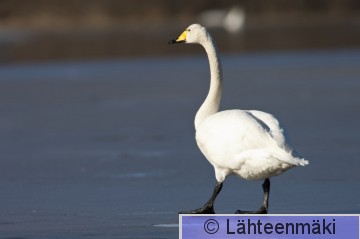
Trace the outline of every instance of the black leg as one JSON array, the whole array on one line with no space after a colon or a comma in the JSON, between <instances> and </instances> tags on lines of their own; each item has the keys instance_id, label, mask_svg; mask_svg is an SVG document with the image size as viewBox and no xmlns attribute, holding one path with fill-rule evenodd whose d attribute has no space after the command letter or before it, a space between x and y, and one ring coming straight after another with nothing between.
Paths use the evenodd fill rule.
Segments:
<instances>
[{"instance_id":1,"label":"black leg","mask_svg":"<svg viewBox=\"0 0 360 239\"><path fill-rule=\"evenodd\" d=\"M269 179L265 179L263 185L262 183L263 192L264 190L264 195L263 202L259 210L255 211L246 211L238 210L234 213L237 214L267 214L268 210L269 193L270 191L270 181Z\"/></svg>"},{"instance_id":2,"label":"black leg","mask_svg":"<svg viewBox=\"0 0 360 239\"><path fill-rule=\"evenodd\" d=\"M178 213L180 214L215 214L214 207L214 202L217 196L221 190L222 188L222 183L217 182L214 188L213 194L206 204L202 207L194 210L186 211L182 211Z\"/></svg>"}]
</instances>

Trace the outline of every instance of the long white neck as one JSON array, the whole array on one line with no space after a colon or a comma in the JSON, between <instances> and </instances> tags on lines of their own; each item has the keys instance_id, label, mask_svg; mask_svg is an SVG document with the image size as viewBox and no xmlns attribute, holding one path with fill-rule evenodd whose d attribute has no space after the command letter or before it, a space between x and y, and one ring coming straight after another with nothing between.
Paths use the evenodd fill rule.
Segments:
<instances>
[{"instance_id":1,"label":"long white neck","mask_svg":"<svg viewBox=\"0 0 360 239\"><path fill-rule=\"evenodd\" d=\"M207 96L205 100L199 109L195 117L195 128L196 130L203 120L215 113L218 112L221 99L222 91L222 72L220 59L218 57L217 51L214 43L210 35L206 33L206 37L199 43L204 47L206 52L208 56L210 68L210 88Z\"/></svg>"}]
</instances>

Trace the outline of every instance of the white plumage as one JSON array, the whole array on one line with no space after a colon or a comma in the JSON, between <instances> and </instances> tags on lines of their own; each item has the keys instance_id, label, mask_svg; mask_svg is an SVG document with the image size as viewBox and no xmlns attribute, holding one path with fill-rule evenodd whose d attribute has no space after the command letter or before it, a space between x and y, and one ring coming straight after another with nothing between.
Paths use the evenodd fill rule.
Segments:
<instances>
[{"instance_id":1,"label":"white plumage","mask_svg":"<svg viewBox=\"0 0 360 239\"><path fill-rule=\"evenodd\" d=\"M226 176L231 174L235 174L245 179L252 180L264 179L278 175L290 168L299 165L305 165L308 161L292 156L292 149L286 144L282 129L276 119L272 115L259 111L228 110L216 113L208 117L197 126L196 133L196 140L199 147L202 152L209 161L215 167L216 178L218 182L223 182Z\"/></svg>"},{"instance_id":2,"label":"white plumage","mask_svg":"<svg viewBox=\"0 0 360 239\"><path fill-rule=\"evenodd\" d=\"M197 43L203 46L207 53L209 59L211 80L209 92L204 102L198 111L195 118L196 138L197 144L201 151L210 163L214 166L217 183L212 197L202 208L187 212L185 213L213 213L213 203L222 186L222 183L228 175L234 174L248 180L266 180L263 186L264 190L264 202L262 206L265 210L256 211L255 213L266 213L268 205L268 196L270 185L268 178L278 175L295 166L303 166L308 164L308 161L300 158L295 154L291 146L288 145L282 129L277 119L272 115L261 111L251 110L228 110L219 112L219 108L222 91L222 71L216 48L210 35L205 28L198 24L193 24L186 29L177 39L169 43L178 43L182 42L191 43Z\"/></svg>"}]
</instances>

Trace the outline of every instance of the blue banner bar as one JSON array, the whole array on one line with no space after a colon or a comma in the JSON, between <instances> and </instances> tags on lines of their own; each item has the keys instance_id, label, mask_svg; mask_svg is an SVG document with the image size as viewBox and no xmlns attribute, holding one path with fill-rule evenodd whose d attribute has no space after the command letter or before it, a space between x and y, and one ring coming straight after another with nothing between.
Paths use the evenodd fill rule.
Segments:
<instances>
[{"instance_id":1,"label":"blue banner bar","mask_svg":"<svg viewBox=\"0 0 360 239\"><path fill-rule=\"evenodd\" d=\"M181 239L204 239L208 238L215 239L232 239L236 238L247 239L359 239L359 215L266 215L262 216L256 215L253 216L247 215L179 215L180 226L179 233Z\"/></svg>"}]
</instances>

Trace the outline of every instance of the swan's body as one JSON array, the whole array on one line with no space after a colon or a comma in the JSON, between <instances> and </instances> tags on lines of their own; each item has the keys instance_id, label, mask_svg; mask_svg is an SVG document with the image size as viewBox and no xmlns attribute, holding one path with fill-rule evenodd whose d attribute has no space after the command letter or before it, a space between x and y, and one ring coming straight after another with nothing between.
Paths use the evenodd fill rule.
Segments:
<instances>
[{"instance_id":1,"label":"swan's body","mask_svg":"<svg viewBox=\"0 0 360 239\"><path fill-rule=\"evenodd\" d=\"M215 169L216 178L218 182L223 182L226 177L231 174L235 174L245 179L252 180L264 179L278 175L290 168L304 163L303 161L292 156L291 151L286 145L284 137L278 123L274 117L263 112L257 111L229 110L219 112L210 116L198 125L196 132L196 140L199 147L202 152ZM262 121L257 115L264 116Z\"/></svg>"},{"instance_id":2,"label":"swan's body","mask_svg":"<svg viewBox=\"0 0 360 239\"><path fill-rule=\"evenodd\" d=\"M199 43L205 48L209 59L211 79L209 92L204 102L198 111L195 118L196 140L201 151L210 163L214 166L217 183L212 197L206 205L201 208L187 213L213 213L213 203L222 186L222 183L228 175L234 174L248 180L265 180L264 189L265 196L263 206L267 210L257 211L259 213L267 212L268 196L270 186L268 178L278 175L295 166L308 164L308 161L299 158L293 153L293 149L288 145L282 129L277 119L270 114L264 112L252 110L233 110L219 111L222 89L222 79L221 64L217 54L216 48L210 35L205 28L196 23L187 28L180 37L170 43L186 42L187 43Z\"/></svg>"}]
</instances>

